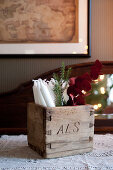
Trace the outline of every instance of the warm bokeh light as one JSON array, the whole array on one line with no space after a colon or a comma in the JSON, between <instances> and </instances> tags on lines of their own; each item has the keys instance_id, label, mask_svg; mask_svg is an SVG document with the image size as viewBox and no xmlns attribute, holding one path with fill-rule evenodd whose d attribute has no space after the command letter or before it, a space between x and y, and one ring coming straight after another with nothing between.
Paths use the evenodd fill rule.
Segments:
<instances>
[{"instance_id":1,"label":"warm bokeh light","mask_svg":"<svg viewBox=\"0 0 113 170\"><path fill-rule=\"evenodd\" d=\"M99 102L98 107L101 108L102 106L101 102L100 104Z\"/></svg>"},{"instance_id":2,"label":"warm bokeh light","mask_svg":"<svg viewBox=\"0 0 113 170\"><path fill-rule=\"evenodd\" d=\"M87 54L89 52L85 51L84 50L84 54Z\"/></svg>"},{"instance_id":3,"label":"warm bokeh light","mask_svg":"<svg viewBox=\"0 0 113 170\"><path fill-rule=\"evenodd\" d=\"M86 91L82 90L82 93L85 94L86 94Z\"/></svg>"},{"instance_id":4,"label":"warm bokeh light","mask_svg":"<svg viewBox=\"0 0 113 170\"><path fill-rule=\"evenodd\" d=\"M98 83L98 79L94 80L95 83L97 84Z\"/></svg>"},{"instance_id":5,"label":"warm bokeh light","mask_svg":"<svg viewBox=\"0 0 113 170\"><path fill-rule=\"evenodd\" d=\"M88 49L88 45L86 45L85 47L86 51Z\"/></svg>"},{"instance_id":6,"label":"warm bokeh light","mask_svg":"<svg viewBox=\"0 0 113 170\"><path fill-rule=\"evenodd\" d=\"M72 54L77 54L77 52L73 51Z\"/></svg>"},{"instance_id":7,"label":"warm bokeh light","mask_svg":"<svg viewBox=\"0 0 113 170\"><path fill-rule=\"evenodd\" d=\"M96 104L93 106L95 111L96 110L97 110L102 107L102 104L100 102L99 104Z\"/></svg>"},{"instance_id":8,"label":"warm bokeh light","mask_svg":"<svg viewBox=\"0 0 113 170\"><path fill-rule=\"evenodd\" d=\"M96 116L98 116L98 114L93 114Z\"/></svg>"},{"instance_id":9,"label":"warm bokeh light","mask_svg":"<svg viewBox=\"0 0 113 170\"><path fill-rule=\"evenodd\" d=\"M93 106L95 110L98 110L98 105L95 105Z\"/></svg>"},{"instance_id":10,"label":"warm bokeh light","mask_svg":"<svg viewBox=\"0 0 113 170\"><path fill-rule=\"evenodd\" d=\"M102 87L100 89L101 94L105 94L105 89L106 88Z\"/></svg>"},{"instance_id":11,"label":"warm bokeh light","mask_svg":"<svg viewBox=\"0 0 113 170\"><path fill-rule=\"evenodd\" d=\"M100 75L100 79L102 80L106 77L104 75Z\"/></svg>"}]
</instances>

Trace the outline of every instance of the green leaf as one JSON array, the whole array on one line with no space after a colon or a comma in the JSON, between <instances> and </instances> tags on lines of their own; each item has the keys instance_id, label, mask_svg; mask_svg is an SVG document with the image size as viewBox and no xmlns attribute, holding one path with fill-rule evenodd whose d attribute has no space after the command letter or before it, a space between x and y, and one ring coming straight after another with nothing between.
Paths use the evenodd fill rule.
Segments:
<instances>
[{"instance_id":1,"label":"green leaf","mask_svg":"<svg viewBox=\"0 0 113 170\"><path fill-rule=\"evenodd\" d=\"M65 80L68 81L72 70L72 68L69 68L66 73L66 77Z\"/></svg>"},{"instance_id":2,"label":"green leaf","mask_svg":"<svg viewBox=\"0 0 113 170\"><path fill-rule=\"evenodd\" d=\"M69 68L66 72L64 63L62 63L61 70L60 71L60 75L59 75L55 73L54 72L53 77L55 81L56 82L53 90L55 95L55 100L56 106L61 106L66 105L66 102L64 101L63 94L64 90L68 87L67 86L69 79L69 77L71 72L71 68ZM62 86L65 81L66 83L66 85L64 89L63 90Z\"/></svg>"},{"instance_id":3,"label":"green leaf","mask_svg":"<svg viewBox=\"0 0 113 170\"><path fill-rule=\"evenodd\" d=\"M59 82L60 80L60 78L58 74L54 73L53 74L53 78L57 81Z\"/></svg>"}]
</instances>

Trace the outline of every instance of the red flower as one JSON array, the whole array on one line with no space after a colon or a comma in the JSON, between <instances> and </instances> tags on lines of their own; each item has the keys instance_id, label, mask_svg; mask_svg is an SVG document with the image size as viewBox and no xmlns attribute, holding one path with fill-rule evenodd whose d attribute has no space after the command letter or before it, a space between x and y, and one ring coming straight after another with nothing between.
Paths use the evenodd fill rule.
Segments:
<instances>
[{"instance_id":1,"label":"red flower","mask_svg":"<svg viewBox=\"0 0 113 170\"><path fill-rule=\"evenodd\" d=\"M92 81L90 76L88 72L86 72L86 73L82 75L82 79L83 78L89 81L90 83Z\"/></svg>"},{"instance_id":2,"label":"red flower","mask_svg":"<svg viewBox=\"0 0 113 170\"><path fill-rule=\"evenodd\" d=\"M81 105L85 105L85 96L82 94L83 95L79 95L76 97L72 95L69 96L69 101L68 99L67 105L72 106Z\"/></svg>"},{"instance_id":3,"label":"red flower","mask_svg":"<svg viewBox=\"0 0 113 170\"><path fill-rule=\"evenodd\" d=\"M67 105L74 105L72 106L79 105L84 105L85 103L84 95L81 91L81 90L75 87L75 85L71 86L69 86L67 90L67 93L69 97L69 99L67 103Z\"/></svg>"},{"instance_id":4,"label":"red flower","mask_svg":"<svg viewBox=\"0 0 113 170\"><path fill-rule=\"evenodd\" d=\"M90 76L92 80L96 80L101 73L100 72L101 68L102 70L102 65L99 60L96 60L95 64L91 67L91 69Z\"/></svg>"},{"instance_id":5,"label":"red flower","mask_svg":"<svg viewBox=\"0 0 113 170\"><path fill-rule=\"evenodd\" d=\"M75 85L71 86L69 86L67 90L67 93L69 97L70 95L70 94L74 96L81 95L82 95L82 94L81 90L75 87Z\"/></svg>"},{"instance_id":6,"label":"red flower","mask_svg":"<svg viewBox=\"0 0 113 170\"><path fill-rule=\"evenodd\" d=\"M69 99L67 103L67 105L74 105L72 106L79 105L84 105L85 103L85 96L82 92L82 90L87 91L91 90L91 84L90 84L92 80L91 79L88 73L83 74L82 76L74 77L70 78L70 83L69 83L70 85L67 90L67 93L69 97Z\"/></svg>"},{"instance_id":7,"label":"red flower","mask_svg":"<svg viewBox=\"0 0 113 170\"><path fill-rule=\"evenodd\" d=\"M70 86L74 85L75 83L75 81L76 77L73 77L69 79L70 83L69 81Z\"/></svg>"},{"instance_id":8,"label":"red flower","mask_svg":"<svg viewBox=\"0 0 113 170\"><path fill-rule=\"evenodd\" d=\"M74 102L72 98L70 97L72 96L69 96L69 100L67 102L67 106L74 106Z\"/></svg>"},{"instance_id":9,"label":"red flower","mask_svg":"<svg viewBox=\"0 0 113 170\"><path fill-rule=\"evenodd\" d=\"M98 60L96 60L94 66L96 66L100 71L102 68L102 63Z\"/></svg>"},{"instance_id":10,"label":"red flower","mask_svg":"<svg viewBox=\"0 0 113 170\"><path fill-rule=\"evenodd\" d=\"M75 98L74 99L74 103L75 101L76 105L85 105L85 96L83 95L81 95L79 96Z\"/></svg>"},{"instance_id":11,"label":"red flower","mask_svg":"<svg viewBox=\"0 0 113 170\"><path fill-rule=\"evenodd\" d=\"M91 84L92 80L93 80L97 79L100 73L101 68L102 70L102 64L98 61L100 60L96 60L96 62L94 64L91 68L90 76L88 73L83 74L82 76L74 77L70 78L70 82L69 85L70 85L67 90L67 93L69 97L69 99L67 103L67 105L75 106L76 105L84 105L85 103L85 96L91 95L88 93L84 95L82 92L82 90L86 91L87 92L91 90Z\"/></svg>"},{"instance_id":12,"label":"red flower","mask_svg":"<svg viewBox=\"0 0 113 170\"><path fill-rule=\"evenodd\" d=\"M92 65L90 75L92 79L92 80L96 80L98 77L100 73L100 71L97 67L93 66Z\"/></svg>"},{"instance_id":13,"label":"red flower","mask_svg":"<svg viewBox=\"0 0 113 170\"><path fill-rule=\"evenodd\" d=\"M91 79L88 73L83 74L85 75L79 76L75 79L75 87L81 90L82 92L82 90L86 91L86 92L91 90L91 83L90 85Z\"/></svg>"}]
</instances>

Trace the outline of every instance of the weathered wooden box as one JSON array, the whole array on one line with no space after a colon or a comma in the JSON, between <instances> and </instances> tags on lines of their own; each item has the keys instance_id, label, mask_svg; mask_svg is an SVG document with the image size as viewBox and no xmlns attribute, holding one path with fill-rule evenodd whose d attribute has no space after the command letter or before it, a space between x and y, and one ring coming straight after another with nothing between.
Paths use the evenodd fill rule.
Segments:
<instances>
[{"instance_id":1,"label":"weathered wooden box","mask_svg":"<svg viewBox=\"0 0 113 170\"><path fill-rule=\"evenodd\" d=\"M30 147L34 150L35 150L44 158L51 158L60 157L82 153L92 151L93 147L94 125L94 111L92 106L90 105L75 106L55 107L44 107L37 105L33 103L29 103L28 106L27 124L28 134L28 143Z\"/></svg>"}]
</instances>

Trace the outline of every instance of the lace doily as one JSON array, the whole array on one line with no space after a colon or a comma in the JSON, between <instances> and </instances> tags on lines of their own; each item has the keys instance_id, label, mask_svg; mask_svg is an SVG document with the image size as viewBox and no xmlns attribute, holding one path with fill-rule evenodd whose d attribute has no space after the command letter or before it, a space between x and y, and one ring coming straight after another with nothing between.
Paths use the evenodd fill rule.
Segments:
<instances>
[{"instance_id":1,"label":"lace doily","mask_svg":"<svg viewBox=\"0 0 113 170\"><path fill-rule=\"evenodd\" d=\"M94 148L92 152L78 155L52 159L43 159L34 151L28 147L27 140L27 136L23 135L15 136L6 136L8 135L1 136L0 141L0 170L113 170L113 135L109 134L105 134L107 135L94 135Z\"/></svg>"}]
</instances>

